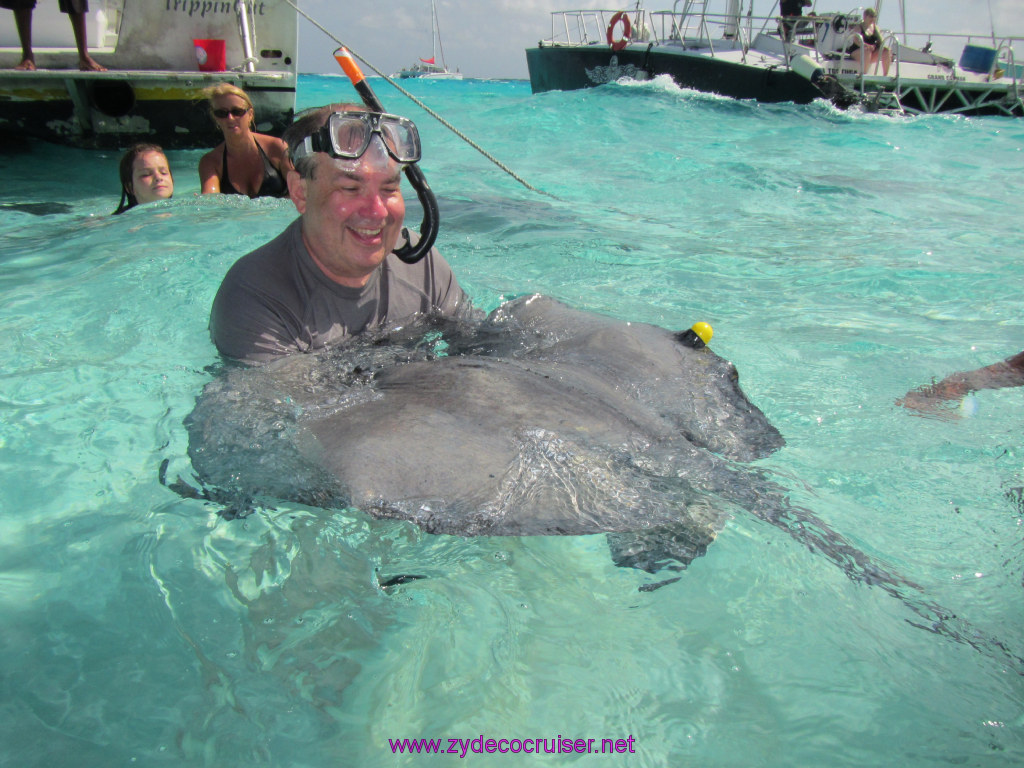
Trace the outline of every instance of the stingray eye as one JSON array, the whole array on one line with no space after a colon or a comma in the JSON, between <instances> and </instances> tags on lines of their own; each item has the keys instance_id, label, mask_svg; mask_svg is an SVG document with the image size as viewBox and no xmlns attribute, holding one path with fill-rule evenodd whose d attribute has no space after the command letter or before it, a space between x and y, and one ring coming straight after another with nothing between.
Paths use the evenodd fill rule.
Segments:
<instances>
[{"instance_id":1,"label":"stingray eye","mask_svg":"<svg viewBox=\"0 0 1024 768\"><path fill-rule=\"evenodd\" d=\"M738 383L739 375L735 365L730 362L728 365L728 376L730 380L734 383Z\"/></svg>"}]
</instances>

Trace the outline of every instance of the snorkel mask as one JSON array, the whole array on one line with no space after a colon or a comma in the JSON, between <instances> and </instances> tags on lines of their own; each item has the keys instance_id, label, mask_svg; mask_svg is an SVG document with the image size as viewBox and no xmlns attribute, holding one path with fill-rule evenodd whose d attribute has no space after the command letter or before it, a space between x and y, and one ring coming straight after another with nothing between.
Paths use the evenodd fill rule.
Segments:
<instances>
[{"instance_id":1,"label":"snorkel mask","mask_svg":"<svg viewBox=\"0 0 1024 768\"><path fill-rule=\"evenodd\" d=\"M337 112L332 114L325 125L294 150L294 157L303 157L309 152L325 152L338 159L357 160L367 152L382 144L387 156L404 165L404 173L415 190L423 211L423 219L419 229L420 239L415 246L411 245L407 228L402 229L407 243L393 252L399 259L410 264L418 262L430 251L437 237L439 221L439 212L436 199L417 163L421 155L419 135L415 125L408 119L386 113L349 51L343 47L334 52L335 58L346 73L370 112Z\"/></svg>"},{"instance_id":2,"label":"snorkel mask","mask_svg":"<svg viewBox=\"0 0 1024 768\"><path fill-rule=\"evenodd\" d=\"M375 137L380 139L376 155L380 156L379 146L394 160L401 164L416 163L422 155L418 131L412 121L399 116L376 112L346 111L332 113L323 127L308 137L293 152L293 158L300 158L315 152L324 152L339 160L358 160L366 153Z\"/></svg>"}]
</instances>

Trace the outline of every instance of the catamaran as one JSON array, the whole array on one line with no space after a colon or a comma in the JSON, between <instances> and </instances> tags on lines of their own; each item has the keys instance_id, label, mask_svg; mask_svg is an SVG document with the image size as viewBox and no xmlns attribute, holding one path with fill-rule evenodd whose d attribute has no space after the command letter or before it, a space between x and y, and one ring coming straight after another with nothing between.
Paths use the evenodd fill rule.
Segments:
<instances>
[{"instance_id":1,"label":"catamaran","mask_svg":"<svg viewBox=\"0 0 1024 768\"><path fill-rule=\"evenodd\" d=\"M709 11L710 0L675 0L671 10L647 11L639 0L631 11L611 10L560 11L552 13L551 36L525 51L533 92L592 87L627 77L642 80L667 73L679 86L741 99L803 103L825 98L842 107L859 105L868 110L894 114L941 114L1024 116L1024 66L1015 61L1013 45L1024 37L932 33L880 30L882 49L889 54L869 61L856 36L864 11L820 11L816 5L800 17L774 15L778 4L754 0L720 0L719 13ZM753 15L754 2L760 2L772 16ZM899 0L900 20L905 19L903 0Z\"/></svg>"}]
</instances>

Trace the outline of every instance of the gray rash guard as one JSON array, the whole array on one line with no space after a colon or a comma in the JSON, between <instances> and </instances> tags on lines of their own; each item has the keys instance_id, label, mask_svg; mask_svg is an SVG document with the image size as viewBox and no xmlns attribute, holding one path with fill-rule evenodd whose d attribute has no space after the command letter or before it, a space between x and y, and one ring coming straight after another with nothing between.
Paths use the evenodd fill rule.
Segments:
<instances>
[{"instance_id":1,"label":"gray rash guard","mask_svg":"<svg viewBox=\"0 0 1024 768\"><path fill-rule=\"evenodd\" d=\"M362 288L344 287L330 280L312 259L301 238L301 217L273 240L238 260L228 271L213 302L210 323L211 338L223 355L249 362L261 362L292 353L312 351L372 328L400 322L418 314L436 312L448 316L468 316L475 311L447 263L435 248L416 264L405 264L391 252Z\"/></svg>"}]
</instances>

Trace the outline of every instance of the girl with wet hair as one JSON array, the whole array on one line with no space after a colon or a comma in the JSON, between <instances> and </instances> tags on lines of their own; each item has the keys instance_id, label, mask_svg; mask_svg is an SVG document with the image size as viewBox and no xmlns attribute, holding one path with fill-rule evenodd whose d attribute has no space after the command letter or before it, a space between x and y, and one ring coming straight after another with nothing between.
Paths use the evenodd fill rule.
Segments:
<instances>
[{"instance_id":1,"label":"girl with wet hair","mask_svg":"<svg viewBox=\"0 0 1024 768\"><path fill-rule=\"evenodd\" d=\"M119 164L119 173L121 185L121 199L117 209L112 213L119 214L138 205L172 198L174 183L167 159L160 145L146 143L133 145L122 157Z\"/></svg>"}]
</instances>

